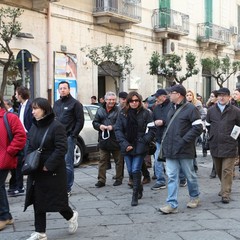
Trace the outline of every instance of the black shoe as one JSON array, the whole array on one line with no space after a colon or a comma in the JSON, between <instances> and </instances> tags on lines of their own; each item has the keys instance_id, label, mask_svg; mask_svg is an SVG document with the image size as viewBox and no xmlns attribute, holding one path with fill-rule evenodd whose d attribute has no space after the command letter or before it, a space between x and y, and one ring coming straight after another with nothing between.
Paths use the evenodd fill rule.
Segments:
<instances>
[{"instance_id":1,"label":"black shoe","mask_svg":"<svg viewBox=\"0 0 240 240\"><path fill-rule=\"evenodd\" d=\"M122 181L118 180L116 180L113 184L113 186L118 186L122 184Z\"/></svg>"},{"instance_id":2,"label":"black shoe","mask_svg":"<svg viewBox=\"0 0 240 240\"><path fill-rule=\"evenodd\" d=\"M229 197L222 197L222 203L227 204L231 201L230 200Z\"/></svg>"},{"instance_id":3,"label":"black shoe","mask_svg":"<svg viewBox=\"0 0 240 240\"><path fill-rule=\"evenodd\" d=\"M216 172L217 171L213 170L210 175L210 179L215 178L216 178Z\"/></svg>"},{"instance_id":4,"label":"black shoe","mask_svg":"<svg viewBox=\"0 0 240 240\"><path fill-rule=\"evenodd\" d=\"M11 197L15 197L24 195L25 190L24 189L23 187L22 189L18 189L12 192L8 192L8 195Z\"/></svg>"},{"instance_id":5,"label":"black shoe","mask_svg":"<svg viewBox=\"0 0 240 240\"><path fill-rule=\"evenodd\" d=\"M180 187L185 187L187 184L187 180L185 178L184 180L180 180Z\"/></svg>"},{"instance_id":6,"label":"black shoe","mask_svg":"<svg viewBox=\"0 0 240 240\"><path fill-rule=\"evenodd\" d=\"M104 183L100 181L99 181L94 185L98 188L100 188L105 186L105 183Z\"/></svg>"}]
</instances>

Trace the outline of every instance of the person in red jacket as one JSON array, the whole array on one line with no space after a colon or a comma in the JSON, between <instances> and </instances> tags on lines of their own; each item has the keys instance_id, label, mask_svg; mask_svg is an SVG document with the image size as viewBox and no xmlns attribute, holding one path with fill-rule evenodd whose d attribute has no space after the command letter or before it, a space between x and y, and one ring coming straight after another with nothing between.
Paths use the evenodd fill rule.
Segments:
<instances>
[{"instance_id":1,"label":"person in red jacket","mask_svg":"<svg viewBox=\"0 0 240 240\"><path fill-rule=\"evenodd\" d=\"M5 108L4 102L2 96L0 96L0 127L1 131L0 140L0 231L4 229L8 224L13 224L13 220L12 216L10 212L5 186L5 182L8 175L10 169L16 168L17 164L17 153L22 150L26 142L26 134L24 129L17 115L10 113L7 114L7 119L12 133L13 139L10 141L6 127L4 123L4 115L7 111Z\"/></svg>"}]
</instances>

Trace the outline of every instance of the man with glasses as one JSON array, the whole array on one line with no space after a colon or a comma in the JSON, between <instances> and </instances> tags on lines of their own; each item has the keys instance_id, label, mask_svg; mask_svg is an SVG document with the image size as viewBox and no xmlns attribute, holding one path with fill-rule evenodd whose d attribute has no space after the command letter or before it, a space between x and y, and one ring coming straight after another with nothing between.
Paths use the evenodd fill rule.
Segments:
<instances>
[{"instance_id":1,"label":"man with glasses","mask_svg":"<svg viewBox=\"0 0 240 240\"><path fill-rule=\"evenodd\" d=\"M234 106L230 102L231 96L228 88L220 88L217 93L217 103L213 107L209 108L207 113L206 120L206 125L209 130L209 144L210 150L213 160L215 164L216 171L221 183L221 189L218 195L222 197L222 203L230 203L230 198L233 176L233 171L235 160L237 154L238 140L237 142L238 137L237 130L235 133L234 129L240 126L240 109Z\"/></svg>"},{"instance_id":2,"label":"man with glasses","mask_svg":"<svg viewBox=\"0 0 240 240\"><path fill-rule=\"evenodd\" d=\"M181 168L187 180L190 200L187 204L187 207L192 208L196 208L199 203L199 190L197 178L194 168L193 162L196 155L195 144L195 139L201 135L203 127L200 114L197 108L192 104L187 102L186 97L186 89L181 85L175 85L170 88L170 100L172 103L168 113L166 122L167 128L162 138L162 153L166 160L166 171L168 178L168 196L166 201L167 205L160 208L160 211L165 214L174 213L178 213L178 202L179 178L179 173Z\"/></svg>"},{"instance_id":3,"label":"man with glasses","mask_svg":"<svg viewBox=\"0 0 240 240\"><path fill-rule=\"evenodd\" d=\"M104 105L97 110L95 117L92 124L95 130L99 131L99 140L100 158L98 166L98 182L94 185L98 188L104 187L106 183L106 173L107 165L112 155L114 159L116 167L116 179L112 186L118 186L122 184L123 172L123 159L120 152L120 148L115 136L114 130L116 121L120 110L116 103L117 98L115 92L107 92L105 95L105 101Z\"/></svg>"}]
</instances>

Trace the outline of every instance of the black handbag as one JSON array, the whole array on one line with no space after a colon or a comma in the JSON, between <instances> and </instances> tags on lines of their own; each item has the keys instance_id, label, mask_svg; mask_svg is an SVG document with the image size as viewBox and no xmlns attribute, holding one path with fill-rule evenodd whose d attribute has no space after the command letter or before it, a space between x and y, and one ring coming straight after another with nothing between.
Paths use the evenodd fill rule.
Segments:
<instances>
[{"instance_id":1,"label":"black handbag","mask_svg":"<svg viewBox=\"0 0 240 240\"><path fill-rule=\"evenodd\" d=\"M23 160L24 162L21 170L23 175L28 175L35 171L38 167L40 162L40 157L42 150L43 145L49 128L48 128L45 133L42 140L40 145L38 149L26 155Z\"/></svg>"}]
</instances>

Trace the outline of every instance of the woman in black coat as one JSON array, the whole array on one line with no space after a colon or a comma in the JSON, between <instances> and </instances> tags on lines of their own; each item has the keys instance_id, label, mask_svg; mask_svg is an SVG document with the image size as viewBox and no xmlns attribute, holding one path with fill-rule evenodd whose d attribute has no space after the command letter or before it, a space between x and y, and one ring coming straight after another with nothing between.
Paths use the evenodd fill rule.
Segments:
<instances>
[{"instance_id":1,"label":"woman in black coat","mask_svg":"<svg viewBox=\"0 0 240 240\"><path fill-rule=\"evenodd\" d=\"M37 170L28 176L27 183L27 189L24 212L29 205L33 204L35 221L35 232L26 240L31 240L40 239L47 240L46 229L46 212L59 212L69 223L69 233L73 233L76 232L78 225L78 213L70 208L68 203L66 169L64 157L67 150L67 138L65 130L62 124L56 120L52 108L46 99L42 98L35 98L32 103L32 111L34 118L33 125L30 130L28 135L29 145L27 152L27 154L37 149L40 145L43 137L48 128L48 131L43 146L43 150L40 159L40 164Z\"/></svg>"},{"instance_id":2,"label":"woman in black coat","mask_svg":"<svg viewBox=\"0 0 240 240\"><path fill-rule=\"evenodd\" d=\"M127 167L129 175L133 177L133 192L131 206L138 206L138 199L142 198L143 188L141 184L141 172L143 160L147 153L149 148L149 144L153 139L155 135L156 129L153 120L151 112L143 107L142 100L142 96L134 91L128 94L127 99L126 107L122 109L117 120L115 127L115 134L121 148L121 152L124 157Z\"/></svg>"}]
</instances>

